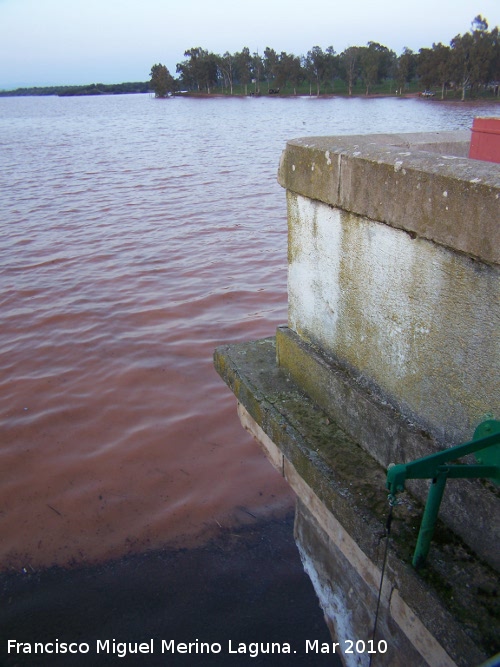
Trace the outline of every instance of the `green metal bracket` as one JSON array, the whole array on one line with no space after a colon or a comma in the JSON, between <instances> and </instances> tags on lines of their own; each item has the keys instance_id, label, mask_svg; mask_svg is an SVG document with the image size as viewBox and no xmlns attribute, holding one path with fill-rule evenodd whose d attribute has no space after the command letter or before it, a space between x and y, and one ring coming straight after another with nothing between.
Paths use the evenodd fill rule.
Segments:
<instances>
[{"instance_id":1,"label":"green metal bracket","mask_svg":"<svg viewBox=\"0 0 500 667\"><path fill-rule=\"evenodd\" d=\"M413 559L413 567L418 568L424 564L428 553L447 479L452 478L486 478L500 486L500 420L487 420L477 427L471 441L419 459L409 463L391 466L388 470L386 485L392 497L404 490L406 479L432 479ZM475 454L476 464L468 464L452 463L469 454Z\"/></svg>"}]
</instances>

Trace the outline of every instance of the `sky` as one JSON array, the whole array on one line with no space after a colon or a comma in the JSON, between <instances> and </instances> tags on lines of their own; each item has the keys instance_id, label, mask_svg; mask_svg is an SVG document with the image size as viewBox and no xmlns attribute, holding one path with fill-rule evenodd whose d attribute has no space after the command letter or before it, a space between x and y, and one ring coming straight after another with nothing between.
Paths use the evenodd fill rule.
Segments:
<instances>
[{"instance_id":1,"label":"sky","mask_svg":"<svg viewBox=\"0 0 500 667\"><path fill-rule=\"evenodd\" d=\"M297 55L305 55L313 46L332 47L339 53L349 46L364 46L369 41L378 42L400 54L405 46L415 51L439 42L447 45L455 35L467 32L474 17L480 14L488 20L489 27L500 26L500 0L381 0L253 0L246 2L234 0L0 0L0 89L6 90L22 86L75 85L94 83L116 83L148 80L151 66L156 63L165 64L173 75L186 50L198 46L222 55L226 51L233 53L247 46L251 52L263 53L266 46Z\"/></svg>"}]
</instances>

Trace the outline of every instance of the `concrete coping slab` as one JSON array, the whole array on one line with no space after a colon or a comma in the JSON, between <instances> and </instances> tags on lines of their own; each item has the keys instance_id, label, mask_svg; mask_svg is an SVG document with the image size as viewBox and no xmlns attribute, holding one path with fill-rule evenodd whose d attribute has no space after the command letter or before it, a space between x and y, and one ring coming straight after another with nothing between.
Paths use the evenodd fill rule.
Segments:
<instances>
[{"instance_id":1,"label":"concrete coping slab","mask_svg":"<svg viewBox=\"0 0 500 667\"><path fill-rule=\"evenodd\" d=\"M436 132L426 133L359 135L299 138L289 141L282 156L278 173L278 182L287 190L361 216L404 230L413 235L433 241L486 263L500 264L500 164L468 159L470 132Z\"/></svg>"}]
</instances>

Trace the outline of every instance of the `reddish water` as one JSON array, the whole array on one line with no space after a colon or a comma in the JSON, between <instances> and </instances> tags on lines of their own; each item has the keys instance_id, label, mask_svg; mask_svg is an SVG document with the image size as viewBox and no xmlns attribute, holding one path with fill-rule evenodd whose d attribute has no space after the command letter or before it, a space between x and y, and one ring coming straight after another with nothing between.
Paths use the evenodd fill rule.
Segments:
<instances>
[{"instance_id":1,"label":"reddish water","mask_svg":"<svg viewBox=\"0 0 500 667\"><path fill-rule=\"evenodd\" d=\"M0 568L100 560L173 542L190 543L226 526L288 509L294 500L285 485L238 423L234 398L212 368L212 350L221 343L270 335L286 318L286 216L284 194L274 180L285 139L310 134L468 128L477 109L434 105L419 101L311 100L154 100L146 96L89 98L0 98L0 182L3 190L0 217L0 422L3 436L0 446Z\"/></svg>"}]
</instances>

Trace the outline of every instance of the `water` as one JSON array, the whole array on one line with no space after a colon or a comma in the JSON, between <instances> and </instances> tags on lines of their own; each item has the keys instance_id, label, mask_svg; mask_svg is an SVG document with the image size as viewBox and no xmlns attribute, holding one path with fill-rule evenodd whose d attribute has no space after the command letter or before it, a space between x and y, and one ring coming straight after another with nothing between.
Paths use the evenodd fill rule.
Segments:
<instances>
[{"instance_id":1,"label":"water","mask_svg":"<svg viewBox=\"0 0 500 667\"><path fill-rule=\"evenodd\" d=\"M287 512L293 503L291 493L238 423L234 398L212 368L212 352L218 344L271 335L286 318L286 215L284 191L275 183L279 157L287 139L306 135L470 129L474 115L495 115L499 105L445 104L414 99L157 99L140 95L81 98L0 98L0 310L0 472L0 568L93 562L172 543L187 544L218 532L221 527Z\"/></svg>"}]
</instances>

